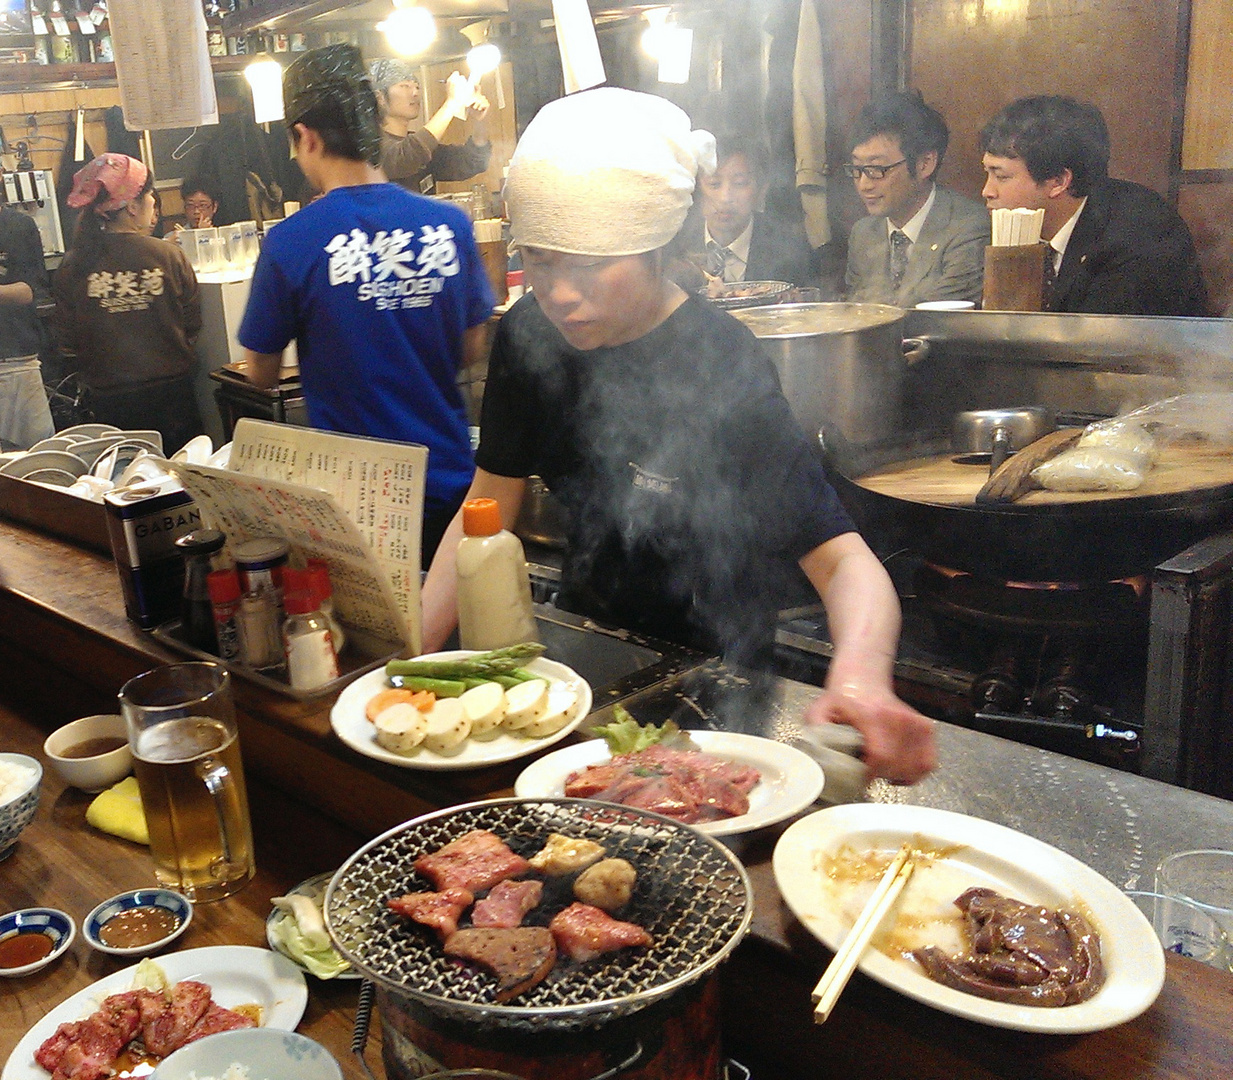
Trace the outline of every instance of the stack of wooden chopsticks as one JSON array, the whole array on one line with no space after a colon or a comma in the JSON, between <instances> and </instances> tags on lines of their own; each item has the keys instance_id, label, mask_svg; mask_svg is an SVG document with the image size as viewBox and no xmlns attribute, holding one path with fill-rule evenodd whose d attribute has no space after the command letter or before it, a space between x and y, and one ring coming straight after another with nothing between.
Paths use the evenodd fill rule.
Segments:
<instances>
[{"instance_id":1,"label":"stack of wooden chopsticks","mask_svg":"<svg viewBox=\"0 0 1233 1080\"><path fill-rule=\"evenodd\" d=\"M815 1004L814 1021L819 1024L825 1022L878 928L895 902L914 870L911 844L904 844L890 864L812 993L812 999Z\"/></svg>"}]
</instances>

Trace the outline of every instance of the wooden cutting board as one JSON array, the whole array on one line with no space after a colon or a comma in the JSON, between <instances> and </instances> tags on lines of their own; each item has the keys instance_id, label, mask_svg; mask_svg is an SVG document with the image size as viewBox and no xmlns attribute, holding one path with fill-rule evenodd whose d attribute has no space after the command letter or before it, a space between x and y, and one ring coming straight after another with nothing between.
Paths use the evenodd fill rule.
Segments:
<instances>
[{"instance_id":1,"label":"wooden cutting board","mask_svg":"<svg viewBox=\"0 0 1233 1080\"><path fill-rule=\"evenodd\" d=\"M1192 445L1173 445L1163 449L1155 465L1148 473L1142 486L1131 492L1055 492L1033 490L1015 502L1017 506L1070 504L1197 492L1233 485L1233 445L1204 443ZM886 465L856 480L858 485L880 494L912 502L960 506L973 505L977 493L989 477L988 465L957 465L949 455L937 455Z\"/></svg>"}]
</instances>

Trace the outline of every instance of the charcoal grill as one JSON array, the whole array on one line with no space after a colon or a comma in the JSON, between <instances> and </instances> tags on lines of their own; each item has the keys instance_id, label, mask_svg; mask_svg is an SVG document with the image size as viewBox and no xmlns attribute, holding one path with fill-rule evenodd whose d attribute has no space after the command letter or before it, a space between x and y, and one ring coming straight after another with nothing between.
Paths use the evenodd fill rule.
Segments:
<instances>
[{"instance_id":1,"label":"charcoal grill","mask_svg":"<svg viewBox=\"0 0 1233 1080\"><path fill-rule=\"evenodd\" d=\"M730 954L747 930L752 917L752 891L743 866L723 845L668 817L584 799L503 799L456 806L397 826L359 850L338 870L328 887L324 903L326 924L340 951L359 972L385 989L419 1002L440 1019L527 1033L578 1032L630 1015L700 979ZM620 917L645 927L654 939L650 948L618 951L582 965L560 960L554 973L532 990L506 1005L495 1002L495 980L446 957L434 932L390 912L385 901L408 892L433 890L433 884L415 872L413 862L474 829L489 829L524 858L538 851L552 832L601 842L610 857L626 858L639 871L633 898ZM525 919L528 925L542 925L574 899L566 886L549 881L543 902Z\"/></svg>"}]
</instances>

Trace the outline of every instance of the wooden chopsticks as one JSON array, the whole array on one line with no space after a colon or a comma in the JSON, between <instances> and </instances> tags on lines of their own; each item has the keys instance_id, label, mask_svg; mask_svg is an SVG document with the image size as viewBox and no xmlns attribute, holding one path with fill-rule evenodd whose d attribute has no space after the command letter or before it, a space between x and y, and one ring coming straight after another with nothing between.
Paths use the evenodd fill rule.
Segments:
<instances>
[{"instance_id":1,"label":"wooden chopsticks","mask_svg":"<svg viewBox=\"0 0 1233 1080\"><path fill-rule=\"evenodd\" d=\"M855 970L869 943L910 877L914 869L911 845L905 843L887 869L829 965L813 990L812 999L815 1004L814 1022L820 1024L828 1018L840 994Z\"/></svg>"}]
</instances>

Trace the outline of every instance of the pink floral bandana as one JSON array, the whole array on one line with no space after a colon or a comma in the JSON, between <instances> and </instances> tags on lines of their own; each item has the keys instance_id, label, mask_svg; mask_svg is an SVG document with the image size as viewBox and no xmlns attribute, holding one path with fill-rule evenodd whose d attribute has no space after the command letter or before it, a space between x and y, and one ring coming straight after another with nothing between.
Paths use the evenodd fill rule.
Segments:
<instances>
[{"instance_id":1,"label":"pink floral bandana","mask_svg":"<svg viewBox=\"0 0 1233 1080\"><path fill-rule=\"evenodd\" d=\"M81 208L91 204L103 187L111 195L110 199L94 207L96 213L105 214L121 208L137 196L145 185L148 174L147 166L140 161L122 154L106 153L97 157L79 170L74 177L72 190L66 201L70 207Z\"/></svg>"}]
</instances>

